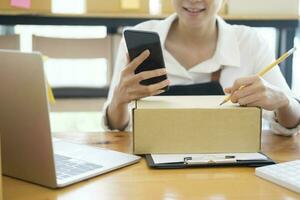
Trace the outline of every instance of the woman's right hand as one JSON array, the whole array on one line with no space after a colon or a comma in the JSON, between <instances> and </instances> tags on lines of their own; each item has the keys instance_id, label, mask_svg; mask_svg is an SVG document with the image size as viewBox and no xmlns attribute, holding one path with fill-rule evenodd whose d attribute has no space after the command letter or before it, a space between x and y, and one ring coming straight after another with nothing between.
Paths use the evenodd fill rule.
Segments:
<instances>
[{"instance_id":1,"label":"woman's right hand","mask_svg":"<svg viewBox=\"0 0 300 200\"><path fill-rule=\"evenodd\" d=\"M111 103L108 107L107 112L107 120L108 126L112 129L124 130L127 126L129 122L129 117L128 104L133 100L139 99L145 97L159 94L165 91L161 89L169 85L169 80L165 80L158 83L146 86L139 83L143 80L167 74L165 68L158 69L150 71L146 71L135 74L135 71L138 66L143 63L150 54L149 50L146 50L133 60L126 65L125 69L121 73L120 80L118 84L115 88Z\"/></svg>"},{"instance_id":2,"label":"woman's right hand","mask_svg":"<svg viewBox=\"0 0 300 200\"><path fill-rule=\"evenodd\" d=\"M150 50L146 50L138 56L130 62L129 62L125 68L121 73L119 84L116 86L113 97L113 101L118 105L126 105L132 101L132 100L136 100L145 97L150 96L157 95L164 92L163 88L169 85L169 80L165 80L155 84L149 85L141 85L140 82L147 79L159 76L166 75L166 69L164 68L149 71L145 71L135 74L136 68L146 60L150 54Z\"/></svg>"}]
</instances>

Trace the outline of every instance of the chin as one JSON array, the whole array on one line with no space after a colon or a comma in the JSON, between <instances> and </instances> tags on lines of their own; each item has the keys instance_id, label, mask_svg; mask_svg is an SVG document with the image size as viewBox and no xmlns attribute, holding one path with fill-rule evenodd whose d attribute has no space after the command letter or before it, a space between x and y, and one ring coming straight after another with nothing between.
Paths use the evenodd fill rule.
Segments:
<instances>
[{"instance_id":1,"label":"chin","mask_svg":"<svg viewBox=\"0 0 300 200\"><path fill-rule=\"evenodd\" d=\"M211 18L208 14L206 9L194 11L195 12L191 12L185 9L181 9L180 12L181 13L178 13L179 16L186 26L193 27L200 27L207 21Z\"/></svg>"},{"instance_id":2,"label":"chin","mask_svg":"<svg viewBox=\"0 0 300 200\"><path fill-rule=\"evenodd\" d=\"M181 17L181 20L185 26L193 28L201 27L207 23L204 22L208 21L208 18L206 17L199 17L195 18L185 17Z\"/></svg>"}]
</instances>

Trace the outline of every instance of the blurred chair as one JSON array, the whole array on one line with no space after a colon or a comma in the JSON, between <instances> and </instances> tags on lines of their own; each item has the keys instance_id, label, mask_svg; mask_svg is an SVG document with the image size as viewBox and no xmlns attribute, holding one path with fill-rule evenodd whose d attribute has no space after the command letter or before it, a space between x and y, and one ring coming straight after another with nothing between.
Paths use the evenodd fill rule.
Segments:
<instances>
[{"instance_id":1,"label":"blurred chair","mask_svg":"<svg viewBox=\"0 0 300 200\"><path fill-rule=\"evenodd\" d=\"M109 36L102 38L74 39L76 38L60 38L46 37L33 35L32 42L32 50L41 52L44 55L50 58L63 59L88 59L105 58L107 65L107 85L103 88L93 88L81 87L60 87L54 88L55 97L103 97L107 95L108 87L110 83L112 75L112 52L111 37Z\"/></svg>"},{"instance_id":2,"label":"blurred chair","mask_svg":"<svg viewBox=\"0 0 300 200\"><path fill-rule=\"evenodd\" d=\"M19 35L0 35L0 49L5 49L16 50L20 50L20 39Z\"/></svg>"}]
</instances>

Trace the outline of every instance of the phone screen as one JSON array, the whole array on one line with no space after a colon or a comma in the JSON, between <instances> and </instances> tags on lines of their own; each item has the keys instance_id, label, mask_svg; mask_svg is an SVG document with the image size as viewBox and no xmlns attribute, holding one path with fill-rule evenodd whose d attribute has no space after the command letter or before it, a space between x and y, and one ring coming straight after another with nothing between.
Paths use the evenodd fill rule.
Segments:
<instances>
[{"instance_id":1,"label":"phone screen","mask_svg":"<svg viewBox=\"0 0 300 200\"><path fill-rule=\"evenodd\" d=\"M150 55L140 66L139 65L135 71L136 74L145 71L153 70L166 67L165 66L162 51L159 36L156 32L144 31L129 30L125 30L124 35L129 55L130 59L131 60L132 60L139 55L145 50L147 49L150 51ZM142 86L143 85L149 85L157 83L167 79L167 78L166 74L162 76L156 77L141 81ZM165 87L167 88L162 88L165 90L169 87Z\"/></svg>"}]
</instances>

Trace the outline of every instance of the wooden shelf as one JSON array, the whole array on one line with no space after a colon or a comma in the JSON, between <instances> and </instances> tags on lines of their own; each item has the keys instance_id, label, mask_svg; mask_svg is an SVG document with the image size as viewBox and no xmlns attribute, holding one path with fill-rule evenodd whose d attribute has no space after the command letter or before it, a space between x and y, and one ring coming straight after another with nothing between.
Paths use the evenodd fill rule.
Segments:
<instances>
[{"instance_id":1,"label":"wooden shelf","mask_svg":"<svg viewBox=\"0 0 300 200\"><path fill-rule=\"evenodd\" d=\"M51 17L64 17L73 18L71 17L79 18L77 17L84 18L95 18L93 17L100 18L127 18L156 19L162 19L167 17L171 14L164 14L154 15L146 13L145 14L135 13L125 13L127 14L121 13L95 13L73 14L69 14L47 13L40 13L36 12L28 13L28 11L23 11L25 12L17 11L19 12L14 11L0 10L0 16L3 15L17 16L22 15L32 16ZM279 20L299 20L300 16L291 15L287 16L281 15L283 16L275 15L266 15L262 16L258 15L229 15L225 14L220 16L227 20Z\"/></svg>"}]
</instances>

